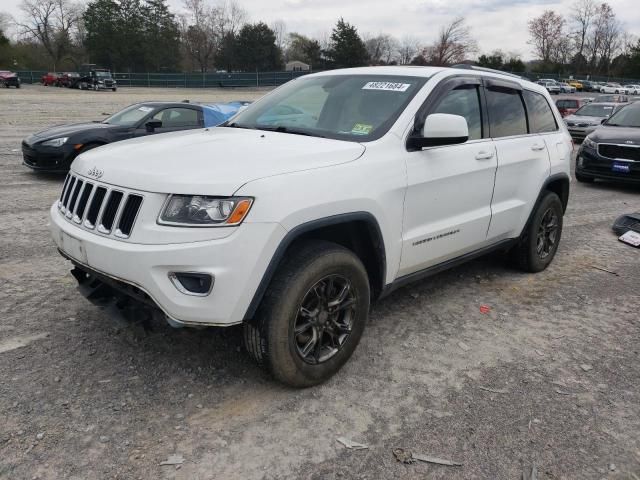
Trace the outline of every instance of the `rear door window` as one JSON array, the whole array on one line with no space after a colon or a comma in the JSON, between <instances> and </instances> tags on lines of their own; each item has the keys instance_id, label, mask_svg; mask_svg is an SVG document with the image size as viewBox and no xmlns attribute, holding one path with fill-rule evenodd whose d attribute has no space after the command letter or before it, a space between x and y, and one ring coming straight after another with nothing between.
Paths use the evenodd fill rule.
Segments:
<instances>
[{"instance_id":1,"label":"rear door window","mask_svg":"<svg viewBox=\"0 0 640 480\"><path fill-rule=\"evenodd\" d=\"M490 88L486 90L489 112L490 130L492 138L505 137L519 135L523 135L528 133L525 107L521 96L519 90L503 89L494 89Z\"/></svg>"},{"instance_id":2,"label":"rear door window","mask_svg":"<svg viewBox=\"0 0 640 480\"><path fill-rule=\"evenodd\" d=\"M523 94L528 113L530 133L545 133L559 130L553 113L545 97L538 93L525 90ZM572 104L563 108L573 108Z\"/></svg>"}]
</instances>

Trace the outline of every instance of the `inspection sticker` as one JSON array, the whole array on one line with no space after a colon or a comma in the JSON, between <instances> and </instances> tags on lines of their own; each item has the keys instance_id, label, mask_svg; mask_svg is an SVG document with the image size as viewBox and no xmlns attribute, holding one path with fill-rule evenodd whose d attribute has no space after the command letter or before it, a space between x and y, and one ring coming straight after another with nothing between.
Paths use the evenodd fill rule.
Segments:
<instances>
[{"instance_id":1,"label":"inspection sticker","mask_svg":"<svg viewBox=\"0 0 640 480\"><path fill-rule=\"evenodd\" d=\"M364 90L378 90L405 92L412 84L401 83L385 82L368 82L361 88Z\"/></svg>"},{"instance_id":2,"label":"inspection sticker","mask_svg":"<svg viewBox=\"0 0 640 480\"><path fill-rule=\"evenodd\" d=\"M373 127L372 125L364 124L360 123L356 123L353 127L351 131L352 134L361 135L367 135L372 131Z\"/></svg>"},{"instance_id":3,"label":"inspection sticker","mask_svg":"<svg viewBox=\"0 0 640 480\"><path fill-rule=\"evenodd\" d=\"M147 113L152 111L154 109L151 107L146 106L142 106L137 109L140 111L145 112Z\"/></svg>"}]
</instances>

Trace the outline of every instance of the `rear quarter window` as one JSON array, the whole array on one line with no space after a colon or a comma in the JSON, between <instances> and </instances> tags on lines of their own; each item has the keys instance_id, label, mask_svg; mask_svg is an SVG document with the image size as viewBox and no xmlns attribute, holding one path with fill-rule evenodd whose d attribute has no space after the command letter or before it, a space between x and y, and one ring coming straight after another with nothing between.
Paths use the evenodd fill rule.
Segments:
<instances>
[{"instance_id":1,"label":"rear quarter window","mask_svg":"<svg viewBox=\"0 0 640 480\"><path fill-rule=\"evenodd\" d=\"M557 131L558 127L555 117L545 97L538 93L525 90L523 96L527 109L529 120L529 127L530 133L543 133ZM574 108L573 105L562 107L565 108Z\"/></svg>"}]
</instances>

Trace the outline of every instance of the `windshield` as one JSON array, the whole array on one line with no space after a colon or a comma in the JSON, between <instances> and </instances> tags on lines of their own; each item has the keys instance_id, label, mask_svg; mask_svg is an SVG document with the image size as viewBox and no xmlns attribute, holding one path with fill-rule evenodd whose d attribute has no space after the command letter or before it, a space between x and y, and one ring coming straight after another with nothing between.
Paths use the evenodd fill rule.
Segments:
<instances>
[{"instance_id":1,"label":"windshield","mask_svg":"<svg viewBox=\"0 0 640 480\"><path fill-rule=\"evenodd\" d=\"M111 77L111 73L110 72L100 71L96 71L95 74L96 77L101 78L109 78Z\"/></svg>"},{"instance_id":2,"label":"windshield","mask_svg":"<svg viewBox=\"0 0 640 480\"><path fill-rule=\"evenodd\" d=\"M137 104L126 108L103 121L103 123L129 127L134 126L140 122L145 117L149 114L154 111L153 107Z\"/></svg>"},{"instance_id":3,"label":"windshield","mask_svg":"<svg viewBox=\"0 0 640 480\"><path fill-rule=\"evenodd\" d=\"M377 75L324 75L319 77L301 78L290 82L275 91L263 100L249 107L235 117L228 127L270 130L359 142L375 140L385 134L428 78L420 77Z\"/></svg>"},{"instance_id":4,"label":"windshield","mask_svg":"<svg viewBox=\"0 0 640 480\"><path fill-rule=\"evenodd\" d=\"M630 108L623 108L610 117L606 124L606 125L610 126L633 127L640 127L640 108L636 107Z\"/></svg>"},{"instance_id":5,"label":"windshield","mask_svg":"<svg viewBox=\"0 0 640 480\"><path fill-rule=\"evenodd\" d=\"M609 117L613 112L615 108L611 105L607 105L589 104L582 107L576 111L574 115L579 116L605 117Z\"/></svg>"}]
</instances>

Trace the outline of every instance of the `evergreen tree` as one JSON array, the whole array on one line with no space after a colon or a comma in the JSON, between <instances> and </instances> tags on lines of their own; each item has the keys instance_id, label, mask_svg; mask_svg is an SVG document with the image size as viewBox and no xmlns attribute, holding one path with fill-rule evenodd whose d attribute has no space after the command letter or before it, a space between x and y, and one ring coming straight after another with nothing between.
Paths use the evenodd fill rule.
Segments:
<instances>
[{"instance_id":1,"label":"evergreen tree","mask_svg":"<svg viewBox=\"0 0 640 480\"><path fill-rule=\"evenodd\" d=\"M268 71L277 70L282 68L282 53L276 44L276 36L274 31L263 22L253 24L248 24L243 26L238 35L236 48L237 48L238 67L242 70L249 71Z\"/></svg>"},{"instance_id":2,"label":"evergreen tree","mask_svg":"<svg viewBox=\"0 0 640 480\"><path fill-rule=\"evenodd\" d=\"M158 71L169 70L174 71L178 68L180 52L180 40L179 29L174 16L169 10L166 0L146 0L146 4L143 10L144 14L145 60L146 67L154 71Z\"/></svg>"},{"instance_id":3,"label":"evergreen tree","mask_svg":"<svg viewBox=\"0 0 640 480\"><path fill-rule=\"evenodd\" d=\"M338 68L353 67L362 66L367 64L369 59L365 45L354 26L346 22L341 18L337 23L332 33L330 46L326 54L332 65Z\"/></svg>"}]
</instances>

